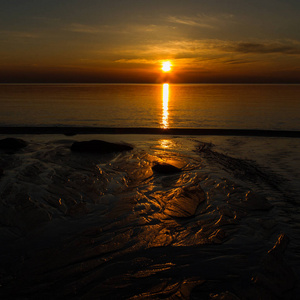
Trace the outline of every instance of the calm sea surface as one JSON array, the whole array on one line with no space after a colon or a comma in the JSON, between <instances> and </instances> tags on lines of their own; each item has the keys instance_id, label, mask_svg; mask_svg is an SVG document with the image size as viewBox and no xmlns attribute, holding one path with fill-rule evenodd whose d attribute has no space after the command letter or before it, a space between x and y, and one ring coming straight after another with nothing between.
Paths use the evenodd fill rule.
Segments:
<instances>
[{"instance_id":1,"label":"calm sea surface","mask_svg":"<svg viewBox=\"0 0 300 300\"><path fill-rule=\"evenodd\" d=\"M300 130L300 85L237 85L193 84L171 84L167 85L157 84L52 84L42 85L0 85L0 126L89 126L112 127L143 127L166 128L224 128L288 130Z\"/></svg>"}]
</instances>

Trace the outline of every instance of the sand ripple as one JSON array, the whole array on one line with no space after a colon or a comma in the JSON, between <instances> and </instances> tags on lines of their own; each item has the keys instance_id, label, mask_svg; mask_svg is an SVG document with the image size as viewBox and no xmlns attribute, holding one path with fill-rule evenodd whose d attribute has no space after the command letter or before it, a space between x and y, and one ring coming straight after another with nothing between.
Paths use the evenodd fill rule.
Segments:
<instances>
[{"instance_id":1,"label":"sand ripple","mask_svg":"<svg viewBox=\"0 0 300 300\"><path fill-rule=\"evenodd\" d=\"M0 180L0 223L0 236L3 247L0 253L0 293L7 297L28 298L52 298L93 299L97 298L146 299L168 298L173 299L255 299L268 295L275 298L277 293L288 299L295 285L295 276L293 270L285 260L284 255L288 237L280 234L278 211L265 196L253 190L253 182L257 181L270 186L279 185L278 177L270 178L265 170L248 161L230 157L214 151L205 144L191 143L190 156L174 150L164 151L155 147L137 147L129 152L118 154L79 154L70 152L71 139L45 143L31 142L27 148L13 154L5 153L1 154L1 167L5 171ZM170 163L183 171L169 175L153 173L152 168L157 163ZM224 171L216 172L217 168L231 172L232 176L222 176ZM274 250L268 251L275 243Z\"/></svg>"}]
</instances>

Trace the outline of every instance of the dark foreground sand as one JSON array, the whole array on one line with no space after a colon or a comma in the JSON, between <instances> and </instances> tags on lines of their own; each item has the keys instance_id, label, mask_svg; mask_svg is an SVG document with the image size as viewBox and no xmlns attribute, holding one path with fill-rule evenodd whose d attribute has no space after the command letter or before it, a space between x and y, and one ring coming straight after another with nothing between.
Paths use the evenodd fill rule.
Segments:
<instances>
[{"instance_id":1,"label":"dark foreground sand","mask_svg":"<svg viewBox=\"0 0 300 300\"><path fill-rule=\"evenodd\" d=\"M146 139L142 136L133 143L133 150L106 154L72 152L71 147L75 140L90 140L89 136L72 137L58 136L21 136L27 142L27 146L18 150L0 150L0 167L3 173L0 179L0 299L296 299L300 291L298 281L300 261L297 235L300 226L293 226L297 220L297 196L287 191L284 178L255 161L240 158L216 149L213 145L193 137L177 138L153 137ZM158 164L172 164L174 172L163 173L151 168ZM232 151L240 147L243 141L234 138L229 141Z\"/></svg>"}]
</instances>

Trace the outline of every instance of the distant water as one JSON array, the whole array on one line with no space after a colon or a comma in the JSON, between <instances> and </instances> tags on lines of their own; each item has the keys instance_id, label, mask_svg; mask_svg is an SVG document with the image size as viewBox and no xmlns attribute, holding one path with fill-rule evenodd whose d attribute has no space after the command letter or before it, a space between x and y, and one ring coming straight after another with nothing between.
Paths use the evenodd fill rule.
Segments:
<instances>
[{"instance_id":1,"label":"distant water","mask_svg":"<svg viewBox=\"0 0 300 300\"><path fill-rule=\"evenodd\" d=\"M71 84L21 85L0 85L0 126L88 126L111 127L142 127L165 128L227 128L250 129L292 130L300 130L300 85L253 85L189 84L171 84L167 85L157 84Z\"/></svg>"}]
</instances>

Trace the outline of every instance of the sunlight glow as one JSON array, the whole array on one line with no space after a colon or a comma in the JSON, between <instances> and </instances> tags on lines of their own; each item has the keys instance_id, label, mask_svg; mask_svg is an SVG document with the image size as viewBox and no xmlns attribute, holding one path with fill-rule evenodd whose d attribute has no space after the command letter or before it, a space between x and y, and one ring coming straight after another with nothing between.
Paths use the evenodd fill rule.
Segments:
<instances>
[{"instance_id":1,"label":"sunlight glow","mask_svg":"<svg viewBox=\"0 0 300 300\"><path fill-rule=\"evenodd\" d=\"M164 61L162 64L162 69L164 72L168 72L171 71L171 62L169 61Z\"/></svg>"},{"instance_id":2,"label":"sunlight glow","mask_svg":"<svg viewBox=\"0 0 300 300\"><path fill-rule=\"evenodd\" d=\"M168 118L169 114L168 110L169 94L169 85L170 84L166 83L164 84L163 85L163 104L162 121L162 128L167 129L169 126Z\"/></svg>"},{"instance_id":3,"label":"sunlight glow","mask_svg":"<svg viewBox=\"0 0 300 300\"><path fill-rule=\"evenodd\" d=\"M175 141L173 141L169 139L161 139L160 141L159 139L159 143L162 149L165 150L170 149L168 148L174 147L176 146L174 142Z\"/></svg>"}]
</instances>

